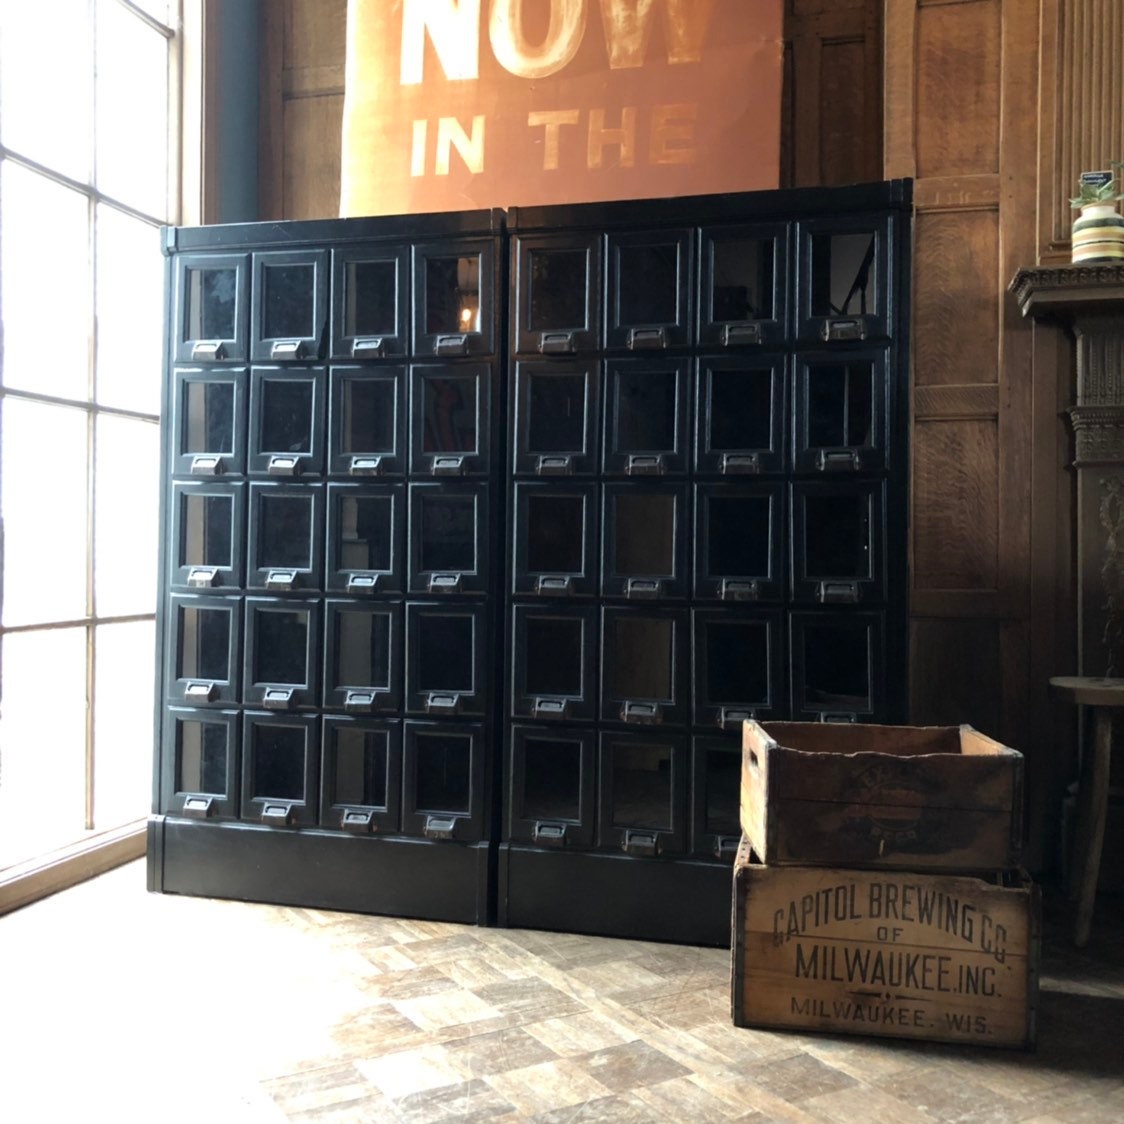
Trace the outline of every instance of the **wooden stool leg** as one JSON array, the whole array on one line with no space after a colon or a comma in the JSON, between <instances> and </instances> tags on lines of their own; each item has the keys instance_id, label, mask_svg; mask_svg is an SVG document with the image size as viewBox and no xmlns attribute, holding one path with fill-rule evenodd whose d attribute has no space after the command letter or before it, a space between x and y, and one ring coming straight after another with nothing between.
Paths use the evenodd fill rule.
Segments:
<instances>
[{"instance_id":1,"label":"wooden stool leg","mask_svg":"<svg viewBox=\"0 0 1124 1124\"><path fill-rule=\"evenodd\" d=\"M1082 763L1078 809L1076 871L1078 905L1074 939L1077 947L1084 947L1089 939L1103 844L1107 809L1112 728L1112 710L1104 707L1094 707L1095 721L1092 751Z\"/></svg>"}]
</instances>

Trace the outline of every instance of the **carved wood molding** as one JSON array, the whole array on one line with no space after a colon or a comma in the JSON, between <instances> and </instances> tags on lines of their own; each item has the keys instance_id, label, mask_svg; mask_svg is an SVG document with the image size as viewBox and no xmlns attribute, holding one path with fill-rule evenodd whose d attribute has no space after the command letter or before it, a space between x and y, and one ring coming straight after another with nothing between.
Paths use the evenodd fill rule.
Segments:
<instances>
[{"instance_id":1,"label":"carved wood molding","mask_svg":"<svg viewBox=\"0 0 1124 1124\"><path fill-rule=\"evenodd\" d=\"M1071 408L1068 413L1075 437L1075 455L1074 466L1078 468L1093 465L1124 465L1124 405L1079 405Z\"/></svg>"},{"instance_id":2,"label":"carved wood molding","mask_svg":"<svg viewBox=\"0 0 1124 1124\"><path fill-rule=\"evenodd\" d=\"M1089 264L1019 269L1008 286L1024 316L1040 314L1051 308L1059 312L1073 311L1077 308L1124 300L1124 264Z\"/></svg>"}]
</instances>

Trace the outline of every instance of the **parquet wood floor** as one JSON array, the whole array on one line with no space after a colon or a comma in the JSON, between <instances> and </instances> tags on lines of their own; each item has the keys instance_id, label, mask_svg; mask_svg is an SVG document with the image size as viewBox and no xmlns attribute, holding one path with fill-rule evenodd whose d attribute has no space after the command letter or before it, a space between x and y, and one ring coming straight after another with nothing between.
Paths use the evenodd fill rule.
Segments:
<instances>
[{"instance_id":1,"label":"parquet wood floor","mask_svg":"<svg viewBox=\"0 0 1124 1124\"><path fill-rule=\"evenodd\" d=\"M852 1122L1082 1124L1124 1120L1124 902L1108 900L1098 908L1091 945L1081 952L1069 946L1067 913L1049 925L1043 967L1038 1050L1032 1053L735 1029L729 1018L728 952L528 931L500 930L147 894L142 863L135 863L0 919L0 1119L8 1124L64 1121L333 1122L525 1121Z\"/></svg>"}]
</instances>

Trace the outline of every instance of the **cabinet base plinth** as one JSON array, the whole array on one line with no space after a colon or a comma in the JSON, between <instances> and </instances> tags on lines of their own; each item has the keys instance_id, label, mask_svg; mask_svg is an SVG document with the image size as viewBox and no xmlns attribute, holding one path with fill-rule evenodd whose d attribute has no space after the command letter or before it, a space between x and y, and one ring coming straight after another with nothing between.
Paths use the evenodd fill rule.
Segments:
<instances>
[{"instance_id":1,"label":"cabinet base plinth","mask_svg":"<svg viewBox=\"0 0 1124 1124\"><path fill-rule=\"evenodd\" d=\"M483 925L489 920L488 893L491 843L435 842L399 837L361 836L314 830L283 830L238 823L206 823L156 816L149 821L148 886L152 891Z\"/></svg>"},{"instance_id":2,"label":"cabinet base plinth","mask_svg":"<svg viewBox=\"0 0 1124 1124\"><path fill-rule=\"evenodd\" d=\"M731 865L688 859L643 859L609 853L566 851L500 844L498 923L511 928L535 928L623 938L724 947L729 947L731 930Z\"/></svg>"}]
</instances>

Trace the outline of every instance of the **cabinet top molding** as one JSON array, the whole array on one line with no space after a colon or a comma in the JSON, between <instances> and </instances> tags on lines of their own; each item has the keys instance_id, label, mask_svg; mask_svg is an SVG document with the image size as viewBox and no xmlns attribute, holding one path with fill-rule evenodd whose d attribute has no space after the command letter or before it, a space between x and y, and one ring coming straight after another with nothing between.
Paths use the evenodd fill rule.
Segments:
<instances>
[{"instance_id":1,"label":"cabinet top molding","mask_svg":"<svg viewBox=\"0 0 1124 1124\"><path fill-rule=\"evenodd\" d=\"M1118 315L1124 311L1124 265L1107 263L1066 266L1025 268L1018 271L1008 286L1023 316L1065 316L1073 314L1103 314Z\"/></svg>"}]
</instances>

